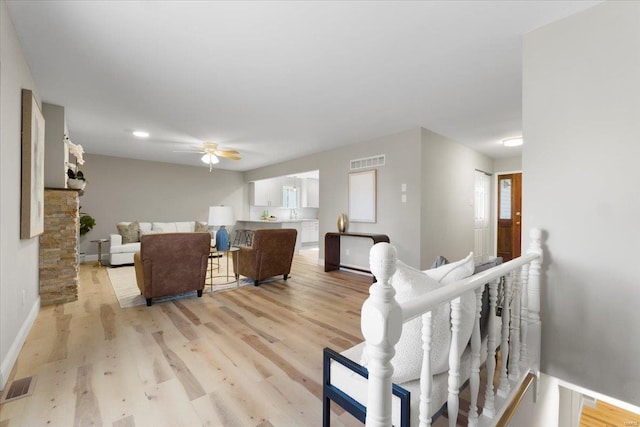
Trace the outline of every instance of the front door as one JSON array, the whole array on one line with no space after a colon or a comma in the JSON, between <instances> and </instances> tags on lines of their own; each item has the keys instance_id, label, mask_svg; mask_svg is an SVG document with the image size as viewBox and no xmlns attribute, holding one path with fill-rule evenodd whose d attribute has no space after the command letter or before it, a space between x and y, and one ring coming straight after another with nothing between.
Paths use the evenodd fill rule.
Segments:
<instances>
[{"instance_id":1,"label":"front door","mask_svg":"<svg viewBox=\"0 0 640 427\"><path fill-rule=\"evenodd\" d=\"M505 262L517 257L521 256L521 195L522 173L515 173L513 174L498 175L498 210L497 233L497 256L502 257Z\"/></svg>"}]
</instances>

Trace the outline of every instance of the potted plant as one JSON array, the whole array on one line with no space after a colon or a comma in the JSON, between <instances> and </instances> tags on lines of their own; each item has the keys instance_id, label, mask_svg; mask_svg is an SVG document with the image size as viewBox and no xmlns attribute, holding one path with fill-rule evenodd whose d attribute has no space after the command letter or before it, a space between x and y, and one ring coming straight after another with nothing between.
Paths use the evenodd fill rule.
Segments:
<instances>
[{"instance_id":1,"label":"potted plant","mask_svg":"<svg viewBox=\"0 0 640 427\"><path fill-rule=\"evenodd\" d=\"M79 232L80 236L86 235L96 224L95 219L90 215L80 211L79 226ZM79 262L83 264L85 257L85 253L80 251L79 256Z\"/></svg>"},{"instance_id":2,"label":"potted plant","mask_svg":"<svg viewBox=\"0 0 640 427\"><path fill-rule=\"evenodd\" d=\"M80 224L80 236L82 236L88 233L96 224L96 222L94 218L88 214L81 212L80 211L80 216L79 220Z\"/></svg>"}]
</instances>

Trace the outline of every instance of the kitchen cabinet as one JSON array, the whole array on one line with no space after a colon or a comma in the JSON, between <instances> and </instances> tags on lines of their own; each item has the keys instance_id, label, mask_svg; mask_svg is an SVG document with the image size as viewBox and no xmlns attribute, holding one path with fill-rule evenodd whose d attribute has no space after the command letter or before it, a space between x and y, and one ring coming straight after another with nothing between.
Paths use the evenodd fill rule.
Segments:
<instances>
[{"instance_id":1,"label":"kitchen cabinet","mask_svg":"<svg viewBox=\"0 0 640 427\"><path fill-rule=\"evenodd\" d=\"M277 207L281 207L283 203L283 178L272 178L270 179L259 180L250 183L250 205L255 206Z\"/></svg>"},{"instance_id":2,"label":"kitchen cabinet","mask_svg":"<svg viewBox=\"0 0 640 427\"><path fill-rule=\"evenodd\" d=\"M303 244L308 243L315 243L319 242L319 221L303 221L302 224L301 237L301 241Z\"/></svg>"},{"instance_id":3,"label":"kitchen cabinet","mask_svg":"<svg viewBox=\"0 0 640 427\"><path fill-rule=\"evenodd\" d=\"M307 178L303 180L302 187L301 204L303 208L319 208L319 180L314 178Z\"/></svg>"}]
</instances>

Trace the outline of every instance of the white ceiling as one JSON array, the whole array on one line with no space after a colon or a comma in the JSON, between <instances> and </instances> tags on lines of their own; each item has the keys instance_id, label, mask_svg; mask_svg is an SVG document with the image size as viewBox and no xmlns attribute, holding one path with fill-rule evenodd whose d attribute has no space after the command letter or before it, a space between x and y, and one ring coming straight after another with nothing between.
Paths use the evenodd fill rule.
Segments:
<instances>
[{"instance_id":1,"label":"white ceiling","mask_svg":"<svg viewBox=\"0 0 640 427\"><path fill-rule=\"evenodd\" d=\"M521 134L521 63L523 34L598 3L594 1L525 1L333 2L79 1L8 1L7 3L42 101L64 106L71 139L91 153L204 166L196 154L173 152L199 146L204 141L218 142L221 148L241 151L242 161L221 160L217 168L243 171L421 126L497 158L517 155L519 150L501 148L500 140ZM139 140L130 133L137 128L151 133L149 140Z\"/></svg>"}]
</instances>

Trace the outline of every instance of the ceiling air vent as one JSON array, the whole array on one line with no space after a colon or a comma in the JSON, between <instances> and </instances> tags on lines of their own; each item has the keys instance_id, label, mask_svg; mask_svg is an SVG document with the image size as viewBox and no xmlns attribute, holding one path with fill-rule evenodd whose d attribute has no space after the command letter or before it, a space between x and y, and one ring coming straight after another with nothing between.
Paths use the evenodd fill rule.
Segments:
<instances>
[{"instance_id":1,"label":"ceiling air vent","mask_svg":"<svg viewBox=\"0 0 640 427\"><path fill-rule=\"evenodd\" d=\"M377 155L369 157L351 160L350 163L350 170L354 170L370 168L377 167L385 165L385 154L380 154L382 155Z\"/></svg>"}]
</instances>

